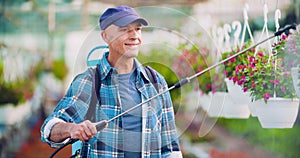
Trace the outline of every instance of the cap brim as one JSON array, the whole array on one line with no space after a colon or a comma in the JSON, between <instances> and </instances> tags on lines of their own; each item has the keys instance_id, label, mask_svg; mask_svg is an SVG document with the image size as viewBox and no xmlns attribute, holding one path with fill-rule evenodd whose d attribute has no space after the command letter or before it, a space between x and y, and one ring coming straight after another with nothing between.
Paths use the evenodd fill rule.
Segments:
<instances>
[{"instance_id":1,"label":"cap brim","mask_svg":"<svg viewBox=\"0 0 300 158\"><path fill-rule=\"evenodd\" d=\"M136 21L139 21L142 25L147 26L148 24L148 22L144 19L140 17L133 15L130 15L123 17L118 20L117 20L114 22L113 23L114 25L122 27L126 26Z\"/></svg>"}]
</instances>

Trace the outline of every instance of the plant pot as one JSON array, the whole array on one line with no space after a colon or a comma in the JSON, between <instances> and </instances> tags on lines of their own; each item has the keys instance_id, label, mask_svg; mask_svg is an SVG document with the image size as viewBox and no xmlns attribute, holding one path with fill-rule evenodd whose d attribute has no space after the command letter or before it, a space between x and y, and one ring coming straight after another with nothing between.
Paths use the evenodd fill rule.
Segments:
<instances>
[{"instance_id":1,"label":"plant pot","mask_svg":"<svg viewBox=\"0 0 300 158\"><path fill-rule=\"evenodd\" d=\"M232 80L230 80L227 78L225 78L226 86L227 84L228 94L229 96L235 104L235 109L232 109L236 111L236 113L240 113L240 115L235 116L238 118L248 118L250 115L249 104L251 103L251 99L250 92L244 92L240 86L236 84L234 84Z\"/></svg>"},{"instance_id":2,"label":"plant pot","mask_svg":"<svg viewBox=\"0 0 300 158\"><path fill-rule=\"evenodd\" d=\"M205 106L202 106L203 108L207 113L210 117L215 117L234 118L248 118L250 114L250 112L248 108L248 106L239 106L242 104L236 104L232 99L230 95L229 96L227 92L219 92L211 93L211 92L207 95L209 96L203 97L206 98L201 100L204 101L205 99L205 102L201 103Z\"/></svg>"},{"instance_id":3,"label":"plant pot","mask_svg":"<svg viewBox=\"0 0 300 158\"><path fill-rule=\"evenodd\" d=\"M260 123L263 128L292 128L296 119L298 114L299 100L300 99L296 99L276 98L270 98L266 104L263 99L258 100L254 102L257 116Z\"/></svg>"},{"instance_id":4,"label":"plant pot","mask_svg":"<svg viewBox=\"0 0 300 158\"><path fill-rule=\"evenodd\" d=\"M291 73L293 81L293 83L296 93L299 99L300 97L300 78L299 80L300 74L300 68L299 66L297 67L292 67L291 69Z\"/></svg>"},{"instance_id":5,"label":"plant pot","mask_svg":"<svg viewBox=\"0 0 300 158\"><path fill-rule=\"evenodd\" d=\"M248 106L252 117L257 117L256 113L255 104L257 102L250 102Z\"/></svg>"}]
</instances>

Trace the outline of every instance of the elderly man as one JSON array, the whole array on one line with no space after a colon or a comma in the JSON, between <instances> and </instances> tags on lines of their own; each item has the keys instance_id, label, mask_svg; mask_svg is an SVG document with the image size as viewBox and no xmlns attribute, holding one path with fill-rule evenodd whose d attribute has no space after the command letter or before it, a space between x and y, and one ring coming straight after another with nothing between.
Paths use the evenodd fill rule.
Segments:
<instances>
[{"instance_id":1,"label":"elderly man","mask_svg":"<svg viewBox=\"0 0 300 158\"><path fill-rule=\"evenodd\" d=\"M58 104L54 111L45 121L41 129L41 139L54 147L58 147L62 145L64 141L70 138L74 139L78 139L83 143L79 154L83 157L126 157L130 158L141 157L182 157L175 125L174 113L171 100L169 93L165 93L156 99L142 106L111 122L109 122L107 128L98 132L92 122L84 119L90 105L91 99L91 94L92 76L91 71L88 70L75 77L68 91ZM148 25L147 21L139 16L133 8L126 6L120 6L113 8L109 8L101 15L100 19L101 35L103 39L109 46L109 51L104 54L100 62L97 66L99 70L99 80L100 86L98 95L99 101L96 105L94 113L95 117L95 121L108 120L121 113L157 94L157 90L151 82L144 68L135 58L138 54L139 48L142 43L141 34L142 26ZM158 91L162 91L166 89L167 85L163 77L154 70L157 81L160 88Z\"/></svg>"}]
</instances>

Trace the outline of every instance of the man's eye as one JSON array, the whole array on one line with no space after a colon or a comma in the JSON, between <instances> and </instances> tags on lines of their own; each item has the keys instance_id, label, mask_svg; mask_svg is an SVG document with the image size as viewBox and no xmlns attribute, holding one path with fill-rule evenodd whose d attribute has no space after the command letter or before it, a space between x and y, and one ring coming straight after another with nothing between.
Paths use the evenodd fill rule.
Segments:
<instances>
[{"instance_id":1,"label":"man's eye","mask_svg":"<svg viewBox=\"0 0 300 158\"><path fill-rule=\"evenodd\" d=\"M137 27L136 29L137 31L142 30L142 27Z\"/></svg>"},{"instance_id":2,"label":"man's eye","mask_svg":"<svg viewBox=\"0 0 300 158\"><path fill-rule=\"evenodd\" d=\"M129 30L126 28L121 28L120 30L121 32L125 32Z\"/></svg>"}]
</instances>

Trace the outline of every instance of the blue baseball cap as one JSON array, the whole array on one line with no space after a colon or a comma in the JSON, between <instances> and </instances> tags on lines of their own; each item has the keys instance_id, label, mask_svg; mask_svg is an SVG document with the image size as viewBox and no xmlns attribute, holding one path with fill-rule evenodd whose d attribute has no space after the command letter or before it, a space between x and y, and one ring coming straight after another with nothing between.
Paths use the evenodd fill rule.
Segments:
<instances>
[{"instance_id":1,"label":"blue baseball cap","mask_svg":"<svg viewBox=\"0 0 300 158\"><path fill-rule=\"evenodd\" d=\"M117 26L122 27L126 26L131 23L138 20L139 22L145 26L149 25L148 24L148 23L144 18L140 17L136 11L132 8L127 6L117 6L119 7L112 8L108 8L100 17L99 21L101 29L101 30L105 30L106 28L112 24L116 25Z\"/></svg>"}]
</instances>

